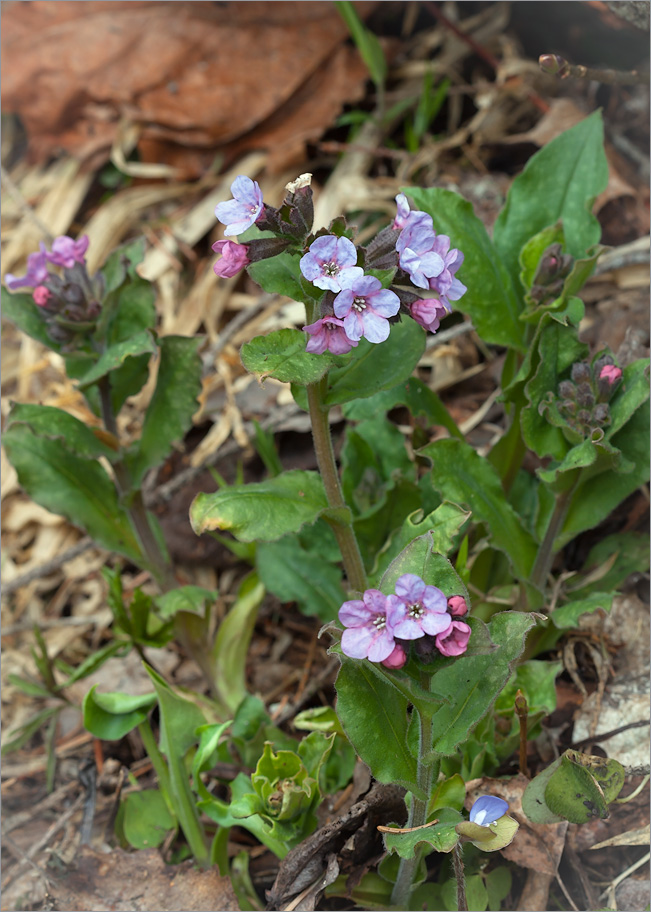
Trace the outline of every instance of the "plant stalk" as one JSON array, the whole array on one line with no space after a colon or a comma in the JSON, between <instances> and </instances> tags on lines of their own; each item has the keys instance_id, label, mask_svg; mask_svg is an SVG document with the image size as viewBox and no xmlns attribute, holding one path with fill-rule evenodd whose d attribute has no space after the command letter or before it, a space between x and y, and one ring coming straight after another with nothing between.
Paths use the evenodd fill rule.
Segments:
<instances>
[{"instance_id":1,"label":"plant stalk","mask_svg":"<svg viewBox=\"0 0 651 912\"><path fill-rule=\"evenodd\" d=\"M366 573L348 509L343 496L336 464L328 417L329 408L324 405L324 395L327 383L327 375L319 381L306 387L314 447L318 465L330 508L348 512L348 518L330 522L341 552L349 588L361 592L365 591L368 585Z\"/></svg>"},{"instance_id":2,"label":"plant stalk","mask_svg":"<svg viewBox=\"0 0 651 912\"><path fill-rule=\"evenodd\" d=\"M433 783L438 776L440 762L435 759L424 760L426 756L431 753L433 736L432 717L419 712L419 746L417 766L417 785L424 793L426 797L422 799L413 794L406 828L423 826L427 821L429 800ZM403 909L408 909L411 894L422 853L415 852L411 859L401 858L397 877L391 897L391 905ZM414 707L414 713L419 711Z\"/></svg>"},{"instance_id":3,"label":"plant stalk","mask_svg":"<svg viewBox=\"0 0 651 912\"><path fill-rule=\"evenodd\" d=\"M468 912L468 907L466 895L464 868L462 856L462 848L461 844L457 843L454 848L452 853L452 857L454 873L457 885L457 904L458 912Z\"/></svg>"},{"instance_id":4,"label":"plant stalk","mask_svg":"<svg viewBox=\"0 0 651 912\"><path fill-rule=\"evenodd\" d=\"M567 489L556 496L555 505L547 527L546 531L531 572L530 581L536 588L542 590L549 574L555 554L553 547L555 539L560 531L570 506L572 498L580 478L580 470L576 470L576 477Z\"/></svg>"}]
</instances>

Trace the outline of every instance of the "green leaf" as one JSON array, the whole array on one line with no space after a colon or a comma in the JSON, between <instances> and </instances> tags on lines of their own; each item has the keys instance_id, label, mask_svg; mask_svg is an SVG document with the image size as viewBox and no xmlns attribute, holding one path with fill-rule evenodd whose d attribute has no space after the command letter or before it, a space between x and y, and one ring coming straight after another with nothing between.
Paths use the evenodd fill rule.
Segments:
<instances>
[{"instance_id":1,"label":"green leaf","mask_svg":"<svg viewBox=\"0 0 651 912\"><path fill-rule=\"evenodd\" d=\"M528 578L538 550L537 544L506 499L498 474L491 464L483 458L469 445L458 440L447 439L437 441L421 449L418 453L430 458L433 464L432 477L433 484L445 499L461 504L467 504L471 507L475 521L485 522L490 529L493 545L503 551L509 558L518 577L522 579Z\"/></svg>"},{"instance_id":2,"label":"green leaf","mask_svg":"<svg viewBox=\"0 0 651 912\"><path fill-rule=\"evenodd\" d=\"M145 354L149 355L157 353L156 341L150 331L145 330L130 338L107 348L94 365L79 381L79 388L83 391L104 377L121 367L127 359Z\"/></svg>"},{"instance_id":3,"label":"green leaf","mask_svg":"<svg viewBox=\"0 0 651 912\"><path fill-rule=\"evenodd\" d=\"M610 804L617 798L624 784L626 777L626 771L623 765L617 760L594 755L589 755L573 750L567 750L564 755L574 764L586 769L596 782L603 793L606 803Z\"/></svg>"},{"instance_id":4,"label":"green leaf","mask_svg":"<svg viewBox=\"0 0 651 912\"><path fill-rule=\"evenodd\" d=\"M207 604L214 604L218 597L218 592L193 585L187 585L176 588L156 597L155 601L160 617L166 620L172 618L181 610L204 618Z\"/></svg>"},{"instance_id":5,"label":"green leaf","mask_svg":"<svg viewBox=\"0 0 651 912\"><path fill-rule=\"evenodd\" d=\"M603 145L603 128L600 110L596 111L578 124L557 137L540 150L529 160L522 173L515 178L509 190L506 202L494 226L493 239L496 248L518 288L520 283L518 257L527 240L544 228L562 222L568 254L581 258L588 248L598 242L600 237L600 225L591 210L595 198L607 186L608 168Z\"/></svg>"},{"instance_id":6,"label":"green leaf","mask_svg":"<svg viewBox=\"0 0 651 912\"><path fill-rule=\"evenodd\" d=\"M572 601L554 609L550 616L553 623L558 629L571 629L577 627L579 619L585 614L601 609L606 612L610 611L615 592L594 592L584 598Z\"/></svg>"},{"instance_id":7,"label":"green leaf","mask_svg":"<svg viewBox=\"0 0 651 912\"><path fill-rule=\"evenodd\" d=\"M566 752L560 759L560 764L550 777L544 792L545 802L551 813L559 816L573 823L586 823L595 817L606 819L609 815L603 792L586 768L572 761Z\"/></svg>"},{"instance_id":8,"label":"green leaf","mask_svg":"<svg viewBox=\"0 0 651 912\"><path fill-rule=\"evenodd\" d=\"M485 342L524 350L524 327L519 318L523 305L520 295L520 289L503 265L482 221L475 215L471 204L458 194L444 189L407 187L401 190L412 198L416 207L432 215L435 231L449 236L453 247L457 247L464 253L465 259L458 276L468 289L461 299L454 304L455 309L470 316L474 326Z\"/></svg>"},{"instance_id":9,"label":"green leaf","mask_svg":"<svg viewBox=\"0 0 651 912\"><path fill-rule=\"evenodd\" d=\"M430 531L410 542L391 563L380 580L379 587L385 595L394 594L396 583L399 577L406 573L412 573L421 577L427 585L433 585L443 591L446 596L461 595L470 603L468 593L463 583L450 562L441 554L434 550L434 534Z\"/></svg>"},{"instance_id":10,"label":"green leaf","mask_svg":"<svg viewBox=\"0 0 651 912\"><path fill-rule=\"evenodd\" d=\"M426 855L434 851L442 853L450 853L460 840L454 827L463 819L459 811L449 807L442 807L437 810L435 816L438 822L421 827L411 832L393 833L383 833L385 847L388 852L395 852L400 858L411 859L419 846L424 847Z\"/></svg>"},{"instance_id":11,"label":"green leaf","mask_svg":"<svg viewBox=\"0 0 651 912\"><path fill-rule=\"evenodd\" d=\"M120 658L124 658L131 648L130 644L124 642L119 640L114 640L103 647L90 654L87 658L76 667L65 681L60 687L61 691L66 688L90 675L100 667L110 658L121 653Z\"/></svg>"},{"instance_id":12,"label":"green leaf","mask_svg":"<svg viewBox=\"0 0 651 912\"><path fill-rule=\"evenodd\" d=\"M329 507L320 475L315 472L293 470L263 482L236 487L225 488L215 493L197 495L190 508L190 518L193 530L197 534L216 529L229 531L241 541L275 541L290 532L297 532L305 523L312 523Z\"/></svg>"},{"instance_id":13,"label":"green leaf","mask_svg":"<svg viewBox=\"0 0 651 912\"><path fill-rule=\"evenodd\" d=\"M306 386L319 380L335 362L334 357L328 353L314 354L305 351L306 341L306 334L300 330L290 329L281 329L262 336L258 336L243 345L241 352L242 363L249 372L259 374L263 379L270 376L283 382L290 382L300 386Z\"/></svg>"},{"instance_id":14,"label":"green leaf","mask_svg":"<svg viewBox=\"0 0 651 912\"><path fill-rule=\"evenodd\" d=\"M50 339L46 325L43 320L42 311L34 301L31 294L23 293L11 293L2 285L1 292L1 308L3 317L8 319L26 334L40 342L48 348L57 352L61 352L61 345Z\"/></svg>"},{"instance_id":15,"label":"green leaf","mask_svg":"<svg viewBox=\"0 0 651 912\"><path fill-rule=\"evenodd\" d=\"M446 553L452 550L454 540L460 528L470 517L470 513L453 503L444 502L426 517L421 509L409 515L401 527L391 537L378 556L376 567L373 572L373 580L380 578L393 560L413 541L428 532L432 533L432 547L434 551Z\"/></svg>"},{"instance_id":16,"label":"green leaf","mask_svg":"<svg viewBox=\"0 0 651 912\"><path fill-rule=\"evenodd\" d=\"M146 471L160 464L172 451L174 443L182 440L187 431L192 427L192 418L198 407L198 397L201 391L202 364L198 352L201 339L176 336L165 336L160 341L160 361L155 391L146 412L140 440L135 454L129 457L134 488L139 486Z\"/></svg>"},{"instance_id":17,"label":"green leaf","mask_svg":"<svg viewBox=\"0 0 651 912\"><path fill-rule=\"evenodd\" d=\"M110 459L115 456L115 451L104 443L94 430L69 413L55 407L32 404L13 403L4 430L22 424L27 425L37 437L48 438L62 441L70 452L85 459L93 459L104 456Z\"/></svg>"},{"instance_id":18,"label":"green leaf","mask_svg":"<svg viewBox=\"0 0 651 912\"><path fill-rule=\"evenodd\" d=\"M649 359L639 359L624 368L620 387L610 404L611 423L607 430L607 438L611 437L622 429L642 404L646 402L649 397Z\"/></svg>"},{"instance_id":19,"label":"green leaf","mask_svg":"<svg viewBox=\"0 0 651 912\"><path fill-rule=\"evenodd\" d=\"M453 754L460 743L467 739L469 733L490 708L508 680L514 663L522 653L527 632L536 623L532 615L511 611L494 615L488 626L491 639L499 648L487 655L463 655L456 658L453 663L435 673L431 680L431 689L434 695L442 697L448 701L437 708L433 717L434 738L433 751L448 756Z\"/></svg>"},{"instance_id":20,"label":"green leaf","mask_svg":"<svg viewBox=\"0 0 651 912\"><path fill-rule=\"evenodd\" d=\"M245 578L238 591L237 599L219 626L212 652L213 674L215 689L221 701L227 708L233 714L247 694L246 683L246 662L248 650L259 607L265 594L265 589L254 572Z\"/></svg>"},{"instance_id":21,"label":"green leaf","mask_svg":"<svg viewBox=\"0 0 651 912\"><path fill-rule=\"evenodd\" d=\"M624 532L607 536L592 547L584 563L578 583L574 580L570 582L572 598L583 598L596 591L602 594L618 589L631 573L645 573L649 566L649 535L631 532Z\"/></svg>"},{"instance_id":22,"label":"green leaf","mask_svg":"<svg viewBox=\"0 0 651 912\"><path fill-rule=\"evenodd\" d=\"M357 347L351 352L346 365L333 367L328 374L328 390L325 397L325 405L329 407L356 399L369 397L383 390L390 389L409 378L425 351L426 335L420 326L409 318L392 326L388 339L380 345L371 343L363 338Z\"/></svg>"},{"instance_id":23,"label":"green leaf","mask_svg":"<svg viewBox=\"0 0 651 912\"><path fill-rule=\"evenodd\" d=\"M265 587L283 602L297 602L305 615L317 615L324 623L334 619L339 608L345 599L342 587L342 574L339 568L329 563L317 554L304 550L295 536L287 536L278 542L260 543L256 550L256 569Z\"/></svg>"},{"instance_id":24,"label":"green leaf","mask_svg":"<svg viewBox=\"0 0 651 912\"><path fill-rule=\"evenodd\" d=\"M488 908L493 912L500 912L502 905L502 901L506 898L510 891L512 886L512 878L510 870L505 867L498 867L491 870L485 877L485 885L488 896Z\"/></svg>"},{"instance_id":25,"label":"green leaf","mask_svg":"<svg viewBox=\"0 0 651 912\"><path fill-rule=\"evenodd\" d=\"M170 830L175 829L176 823L169 811L162 793L154 789L147 789L142 791L128 794L123 803L122 830L125 838L132 847L138 849L155 848L162 844Z\"/></svg>"},{"instance_id":26,"label":"green leaf","mask_svg":"<svg viewBox=\"0 0 651 912\"><path fill-rule=\"evenodd\" d=\"M96 737L105 740L118 740L146 719L151 709L156 704L156 693L135 696L119 693L97 693L97 685L94 685L84 698L82 706L84 727Z\"/></svg>"},{"instance_id":27,"label":"green leaf","mask_svg":"<svg viewBox=\"0 0 651 912\"><path fill-rule=\"evenodd\" d=\"M464 439L462 434L438 395L419 379L412 377L392 388L384 390L368 398L353 400L343 405L344 415L350 420L361 421L387 412L399 405L405 405L414 417L424 415L430 425L445 427L451 435Z\"/></svg>"},{"instance_id":28,"label":"green leaf","mask_svg":"<svg viewBox=\"0 0 651 912\"><path fill-rule=\"evenodd\" d=\"M145 237L140 237L116 248L108 257L102 269L105 281L105 294L109 294L125 282L128 276L135 279L137 275L134 267L144 260L146 245Z\"/></svg>"},{"instance_id":29,"label":"green leaf","mask_svg":"<svg viewBox=\"0 0 651 912\"><path fill-rule=\"evenodd\" d=\"M335 685L337 693L337 713L348 738L360 757L369 767L374 777L381 782L399 785L416 792L416 762L407 745L408 716L406 712L410 701L387 681L381 679L367 661L351 660L342 655L342 663Z\"/></svg>"},{"instance_id":30,"label":"green leaf","mask_svg":"<svg viewBox=\"0 0 651 912\"><path fill-rule=\"evenodd\" d=\"M221 723L212 723L200 726L196 731L200 738L200 742L194 757L192 767L192 773L195 789L202 798L209 798L210 794L201 779L201 772L207 771L212 764L213 757L225 731L233 722L229 720Z\"/></svg>"},{"instance_id":31,"label":"green leaf","mask_svg":"<svg viewBox=\"0 0 651 912\"><path fill-rule=\"evenodd\" d=\"M463 809L466 793L466 786L464 781L459 774L455 774L450 777L438 783L429 801L428 808L428 815L434 817L438 816L435 812L440 808L453 808L459 812Z\"/></svg>"},{"instance_id":32,"label":"green leaf","mask_svg":"<svg viewBox=\"0 0 651 912\"><path fill-rule=\"evenodd\" d=\"M562 225L558 224L546 227L528 240L524 245L519 256L519 263L521 267L520 279L524 287L529 290L532 285L540 260L548 247L555 243L564 244L564 234Z\"/></svg>"},{"instance_id":33,"label":"green leaf","mask_svg":"<svg viewBox=\"0 0 651 912\"><path fill-rule=\"evenodd\" d=\"M247 270L252 279L268 294L276 294L285 296L299 302L305 300L305 291L301 282L301 275L299 266L300 258L296 255L284 252L277 255L249 265ZM321 294L318 289L314 288L314 293ZM301 331L300 335L305 339L305 335Z\"/></svg>"},{"instance_id":34,"label":"green leaf","mask_svg":"<svg viewBox=\"0 0 651 912\"><path fill-rule=\"evenodd\" d=\"M381 46L375 34L365 27L356 10L353 3L348 0L336 0L335 4L346 24L374 83L379 87L383 86L387 75L387 63Z\"/></svg>"},{"instance_id":35,"label":"green leaf","mask_svg":"<svg viewBox=\"0 0 651 912\"><path fill-rule=\"evenodd\" d=\"M5 432L3 442L8 458L17 471L20 483L32 499L50 511L65 516L70 522L82 528L102 547L122 554L141 566L144 559L125 510L120 505L114 485L98 462L83 459L69 452L63 441L38 437L25 425L15 425Z\"/></svg>"},{"instance_id":36,"label":"green leaf","mask_svg":"<svg viewBox=\"0 0 651 912\"><path fill-rule=\"evenodd\" d=\"M518 823L508 815L505 815L487 827L483 827L473 823L465 821L457 825L456 831L459 835L467 837L472 844L483 851L491 852L501 850L511 843L519 827Z\"/></svg>"},{"instance_id":37,"label":"green leaf","mask_svg":"<svg viewBox=\"0 0 651 912\"><path fill-rule=\"evenodd\" d=\"M2 746L1 753L4 755L20 749L28 742L35 733L62 710L63 705L58 705L45 708L29 718L26 722L15 728L10 730Z\"/></svg>"}]
</instances>

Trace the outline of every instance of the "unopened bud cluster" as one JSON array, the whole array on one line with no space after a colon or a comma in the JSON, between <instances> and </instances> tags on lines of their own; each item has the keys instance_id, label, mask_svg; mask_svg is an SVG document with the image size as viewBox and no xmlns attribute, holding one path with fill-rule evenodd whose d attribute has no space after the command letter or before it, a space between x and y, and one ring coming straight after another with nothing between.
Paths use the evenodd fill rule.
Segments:
<instances>
[{"instance_id":1,"label":"unopened bud cluster","mask_svg":"<svg viewBox=\"0 0 651 912\"><path fill-rule=\"evenodd\" d=\"M286 251L300 256L299 266L302 277L323 293L318 319L303 328L309 338L305 351L320 354L326 351L336 354L348 353L364 336L371 344L387 340L391 325L404 313L432 333L438 329L441 318L451 311L451 302L459 300L467 289L454 275L463 262L463 252L451 247L450 237L435 234L431 215L421 211L411 211L405 195L396 196L397 212L393 224L383 230L365 247L358 247L350 240L344 218L335 219L329 228L312 233L313 209L310 175L303 175L286 187L286 198L277 210L264 202L258 183L241 174L230 186L234 199L218 204L215 215L226 226L224 235L239 235L253 225L274 234L273 238L252 240L244 244L221 239L212 246L222 257L214 266L215 274L225 278L231 277L250 264ZM371 270L395 270L391 285L386 289Z\"/></svg>"},{"instance_id":2,"label":"unopened bud cluster","mask_svg":"<svg viewBox=\"0 0 651 912\"><path fill-rule=\"evenodd\" d=\"M531 299L539 304L557 298L562 292L565 280L571 271L575 261L570 255L562 253L562 244L554 243L545 250L541 258L534 277L530 294Z\"/></svg>"},{"instance_id":3,"label":"unopened bud cluster","mask_svg":"<svg viewBox=\"0 0 651 912\"><path fill-rule=\"evenodd\" d=\"M607 427L611 420L609 402L620 384L622 373L621 369L615 365L611 355L602 355L592 364L586 361L578 362L572 366L571 380L562 381L558 388L558 411L570 427L585 437L590 435L596 429Z\"/></svg>"},{"instance_id":4,"label":"unopened bud cluster","mask_svg":"<svg viewBox=\"0 0 651 912\"><path fill-rule=\"evenodd\" d=\"M42 241L39 251L29 255L26 275L19 277L7 273L5 283L11 291L24 287L33 288L32 296L39 309L38 313L47 327L49 337L66 351L74 350L80 337L86 335L94 329L101 310L101 301L104 289L104 278L100 273L91 279L87 271L85 254L88 247L88 237L84 236L76 241L66 235L54 239L50 251ZM60 272L54 271L53 267L59 268Z\"/></svg>"}]
</instances>

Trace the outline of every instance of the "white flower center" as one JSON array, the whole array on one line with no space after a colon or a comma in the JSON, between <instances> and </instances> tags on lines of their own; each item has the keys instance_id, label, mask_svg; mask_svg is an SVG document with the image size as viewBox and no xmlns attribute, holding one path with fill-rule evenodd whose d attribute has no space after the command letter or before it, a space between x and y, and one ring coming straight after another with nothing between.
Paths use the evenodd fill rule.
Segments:
<instances>
[{"instance_id":1,"label":"white flower center","mask_svg":"<svg viewBox=\"0 0 651 912\"><path fill-rule=\"evenodd\" d=\"M386 615L379 615L372 621L373 625L377 630L381 630L385 629L386 625Z\"/></svg>"},{"instance_id":2,"label":"white flower center","mask_svg":"<svg viewBox=\"0 0 651 912\"><path fill-rule=\"evenodd\" d=\"M419 603L412 603L409 607L408 612L408 616L414 619L419 619L423 616L424 612L423 606Z\"/></svg>"},{"instance_id":3,"label":"white flower center","mask_svg":"<svg viewBox=\"0 0 651 912\"><path fill-rule=\"evenodd\" d=\"M360 312L366 309L366 303L364 297L356 296L353 300L351 307L356 311Z\"/></svg>"},{"instance_id":4,"label":"white flower center","mask_svg":"<svg viewBox=\"0 0 651 912\"><path fill-rule=\"evenodd\" d=\"M339 267L337 263L333 261L329 263L324 263L322 268L323 270L323 274L327 276L333 276L337 275L339 271Z\"/></svg>"}]
</instances>

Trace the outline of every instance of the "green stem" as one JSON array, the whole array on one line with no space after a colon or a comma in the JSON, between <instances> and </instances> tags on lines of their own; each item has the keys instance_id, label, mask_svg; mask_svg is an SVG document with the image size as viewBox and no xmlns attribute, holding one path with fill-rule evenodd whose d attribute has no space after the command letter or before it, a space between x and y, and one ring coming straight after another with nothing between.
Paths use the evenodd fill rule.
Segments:
<instances>
[{"instance_id":1,"label":"green stem","mask_svg":"<svg viewBox=\"0 0 651 912\"><path fill-rule=\"evenodd\" d=\"M128 513L142 549L143 554L152 572L163 589L167 591L176 587L173 571L154 536L140 489L133 490L131 476L124 459L120 458L113 463L113 468L118 491ZM104 377L98 383L103 421L106 429L119 441L118 429L111 402L111 389L108 377Z\"/></svg>"},{"instance_id":2,"label":"green stem","mask_svg":"<svg viewBox=\"0 0 651 912\"><path fill-rule=\"evenodd\" d=\"M327 375L318 382L306 386L314 447L318 465L330 507L341 511L341 518L330 522L341 552L349 587L362 593L368 586L366 574L358 544L353 528L350 513L344 499L338 474L328 419L329 409L324 403L324 395L327 384Z\"/></svg>"},{"instance_id":3,"label":"green stem","mask_svg":"<svg viewBox=\"0 0 651 912\"><path fill-rule=\"evenodd\" d=\"M468 907L466 895L464 868L462 856L462 847L458 842L453 849L452 858L455 878L457 883L457 904L458 912L468 912Z\"/></svg>"},{"instance_id":4,"label":"green stem","mask_svg":"<svg viewBox=\"0 0 651 912\"><path fill-rule=\"evenodd\" d=\"M554 509L550 518L546 531L531 572L530 580L533 585L542 590L544 586L551 568L555 554L553 547L556 538L561 529L571 503L572 498L580 479L580 470L577 469L575 478L567 489L556 496Z\"/></svg>"},{"instance_id":5,"label":"green stem","mask_svg":"<svg viewBox=\"0 0 651 912\"><path fill-rule=\"evenodd\" d=\"M427 823L428 807L433 783L438 776L440 762L435 759L424 760L427 754L431 755L433 732L431 715L425 715L414 708L413 712L419 712L419 747L417 765L417 785L426 797L422 799L413 794L406 828L418 827ZM408 909L410 897L422 853L415 852L411 859L401 858L397 877L391 897L391 905L403 909Z\"/></svg>"},{"instance_id":6,"label":"green stem","mask_svg":"<svg viewBox=\"0 0 651 912\"><path fill-rule=\"evenodd\" d=\"M149 721L147 719L138 725L138 730L142 739L144 748L152 763L152 765L157 776L159 788L169 812L176 819L177 815L172 798L171 783L168 769L162 754L159 749L152 731Z\"/></svg>"}]
</instances>

